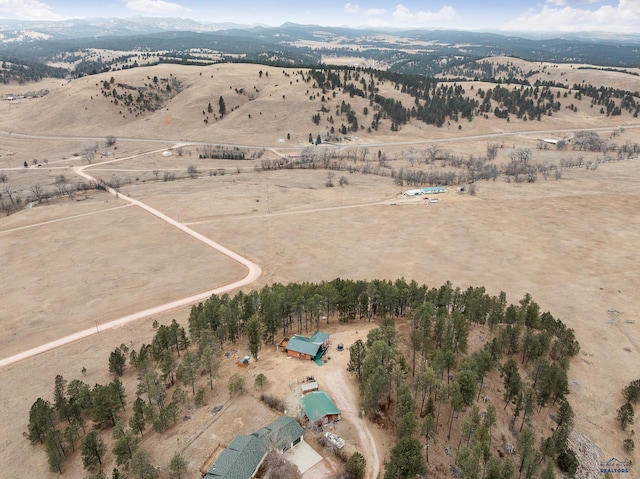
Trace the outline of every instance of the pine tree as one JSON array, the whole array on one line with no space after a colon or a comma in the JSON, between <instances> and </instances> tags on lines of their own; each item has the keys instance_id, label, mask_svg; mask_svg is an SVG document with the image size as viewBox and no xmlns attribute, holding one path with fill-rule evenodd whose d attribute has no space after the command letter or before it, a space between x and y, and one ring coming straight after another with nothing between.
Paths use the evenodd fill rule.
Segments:
<instances>
[{"instance_id":1,"label":"pine tree","mask_svg":"<svg viewBox=\"0 0 640 479\"><path fill-rule=\"evenodd\" d=\"M62 444L62 436L60 432L54 429L48 431L45 441L45 444L48 461L49 469L52 472L62 473L63 471L62 467L65 459L65 451Z\"/></svg>"},{"instance_id":2,"label":"pine tree","mask_svg":"<svg viewBox=\"0 0 640 479\"><path fill-rule=\"evenodd\" d=\"M139 396L133 404L133 414L129 421L129 427L133 430L142 435L146 426L146 422L144 414L144 402Z\"/></svg>"},{"instance_id":3,"label":"pine tree","mask_svg":"<svg viewBox=\"0 0 640 479\"><path fill-rule=\"evenodd\" d=\"M27 437L31 442L33 444L39 442L44 444L48 431L52 429L55 423L55 410L49 402L40 398L38 398L31 407L29 415L29 420Z\"/></svg>"},{"instance_id":4,"label":"pine tree","mask_svg":"<svg viewBox=\"0 0 640 479\"><path fill-rule=\"evenodd\" d=\"M258 355L261 345L260 336L261 338L260 323L258 317L254 315L254 316L250 318L246 324L245 328L245 332L247 336L249 344L249 350L254 360L258 361Z\"/></svg>"},{"instance_id":5,"label":"pine tree","mask_svg":"<svg viewBox=\"0 0 640 479\"><path fill-rule=\"evenodd\" d=\"M631 403L627 402L618 409L616 418L619 423L622 430L626 430L627 426L634 423L634 410Z\"/></svg>"},{"instance_id":6,"label":"pine tree","mask_svg":"<svg viewBox=\"0 0 640 479\"><path fill-rule=\"evenodd\" d=\"M81 452L84 469L91 470L97 466L102 464L102 459L105 451L105 447L104 443L96 431L92 430L86 435L81 445Z\"/></svg>"},{"instance_id":7,"label":"pine tree","mask_svg":"<svg viewBox=\"0 0 640 479\"><path fill-rule=\"evenodd\" d=\"M173 456L170 462L169 467L170 476L173 478L181 479L183 474L185 474L187 470L187 461L180 454L176 452Z\"/></svg>"},{"instance_id":8,"label":"pine tree","mask_svg":"<svg viewBox=\"0 0 640 479\"><path fill-rule=\"evenodd\" d=\"M426 472L426 467L421 452L421 445L419 441L412 437L404 437L398 439L391 451L391 455L390 460L386 468L384 478L387 479L410 479Z\"/></svg>"}]
</instances>

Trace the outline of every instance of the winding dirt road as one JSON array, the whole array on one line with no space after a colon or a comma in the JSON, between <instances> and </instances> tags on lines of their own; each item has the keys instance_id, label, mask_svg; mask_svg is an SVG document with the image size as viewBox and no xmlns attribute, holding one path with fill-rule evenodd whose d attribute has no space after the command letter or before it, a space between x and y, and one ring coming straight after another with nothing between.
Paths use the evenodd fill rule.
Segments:
<instances>
[{"instance_id":1,"label":"winding dirt road","mask_svg":"<svg viewBox=\"0 0 640 479\"><path fill-rule=\"evenodd\" d=\"M345 368L342 368L331 376L330 389L331 395L339 409L342 416L355 426L366 462L366 478L375 479L378 477L380 470L380 453L379 455L377 444L372 435L365 419L361 417L357 408L360 403L359 399L355 395L353 388L349 383L350 379L348 376Z\"/></svg>"},{"instance_id":2,"label":"winding dirt road","mask_svg":"<svg viewBox=\"0 0 640 479\"><path fill-rule=\"evenodd\" d=\"M116 197L148 212L241 264L248 269L247 275L239 280L220 287L128 315L124 317L90 328L0 360L0 368L79 340L106 330L112 329L142 318L201 301L205 300L214 294L221 294L252 283L261 276L262 271L259 266L245 258L159 211L137 200L122 194L111 188L107 188L107 191ZM166 149L160 149L132 156L120 158L90 165L74 167L72 171L90 181L98 181L83 170L87 168L130 159L148 154L158 153Z\"/></svg>"}]
</instances>

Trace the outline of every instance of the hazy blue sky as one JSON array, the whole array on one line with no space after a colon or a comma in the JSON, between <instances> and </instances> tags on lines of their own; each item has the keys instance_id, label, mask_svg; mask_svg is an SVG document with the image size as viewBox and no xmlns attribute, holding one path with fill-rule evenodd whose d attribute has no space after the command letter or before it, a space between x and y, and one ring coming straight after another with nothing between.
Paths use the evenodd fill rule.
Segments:
<instances>
[{"instance_id":1,"label":"hazy blue sky","mask_svg":"<svg viewBox=\"0 0 640 479\"><path fill-rule=\"evenodd\" d=\"M0 18L51 20L84 17L114 17L157 16L191 18L199 21L278 25L289 22L337 26L413 27L459 29L524 31L601 31L627 33L640 33L640 0L500 0L483 2L476 0L407 0L402 2L379 0L346 1L326 0L310 2L282 0L232 0L222 1L200 0L0 0Z\"/></svg>"}]
</instances>

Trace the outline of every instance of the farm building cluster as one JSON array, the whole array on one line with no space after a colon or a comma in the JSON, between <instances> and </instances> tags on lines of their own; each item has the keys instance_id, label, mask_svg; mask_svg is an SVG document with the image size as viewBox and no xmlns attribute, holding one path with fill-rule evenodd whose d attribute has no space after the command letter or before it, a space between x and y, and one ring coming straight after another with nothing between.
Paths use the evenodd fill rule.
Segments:
<instances>
[{"instance_id":1,"label":"farm building cluster","mask_svg":"<svg viewBox=\"0 0 640 479\"><path fill-rule=\"evenodd\" d=\"M217 449L201 467L202 479L250 479L261 475L262 466L268 454L274 450L280 454L286 454L301 472L320 462L323 458L304 441L305 428L317 434L322 432L323 428L340 420L340 411L327 392L319 391L318 381L312 374L289 382L289 387L299 401L298 420L285 414L266 426L253 433L238 435L216 456ZM309 337L297 335L282 340L279 345L289 358L296 358L307 361L319 361L330 346L328 333L317 332ZM337 448L344 447L344 440L327 430L327 440ZM248 367L250 356L245 356L236 361L238 366ZM239 351L231 351L225 354L228 359ZM302 458L300 463L296 463L296 457Z\"/></svg>"}]
</instances>

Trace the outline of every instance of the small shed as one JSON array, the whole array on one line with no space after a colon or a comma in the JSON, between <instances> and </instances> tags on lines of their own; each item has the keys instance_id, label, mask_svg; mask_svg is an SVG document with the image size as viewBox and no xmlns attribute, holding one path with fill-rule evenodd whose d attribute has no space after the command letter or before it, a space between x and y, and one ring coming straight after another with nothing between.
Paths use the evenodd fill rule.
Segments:
<instances>
[{"instance_id":1,"label":"small shed","mask_svg":"<svg viewBox=\"0 0 640 479\"><path fill-rule=\"evenodd\" d=\"M310 392L317 391L319 387L317 381L313 381L311 382L303 383L301 387L302 393L306 394Z\"/></svg>"},{"instance_id":2,"label":"small shed","mask_svg":"<svg viewBox=\"0 0 640 479\"><path fill-rule=\"evenodd\" d=\"M340 416L340 411L326 392L315 391L308 394L301 399L301 402L304 413L311 423L318 425L325 425L339 420Z\"/></svg>"},{"instance_id":3,"label":"small shed","mask_svg":"<svg viewBox=\"0 0 640 479\"><path fill-rule=\"evenodd\" d=\"M241 367L247 367L249 363L250 359L250 356L244 356L242 359L237 362L237 365Z\"/></svg>"}]
</instances>

